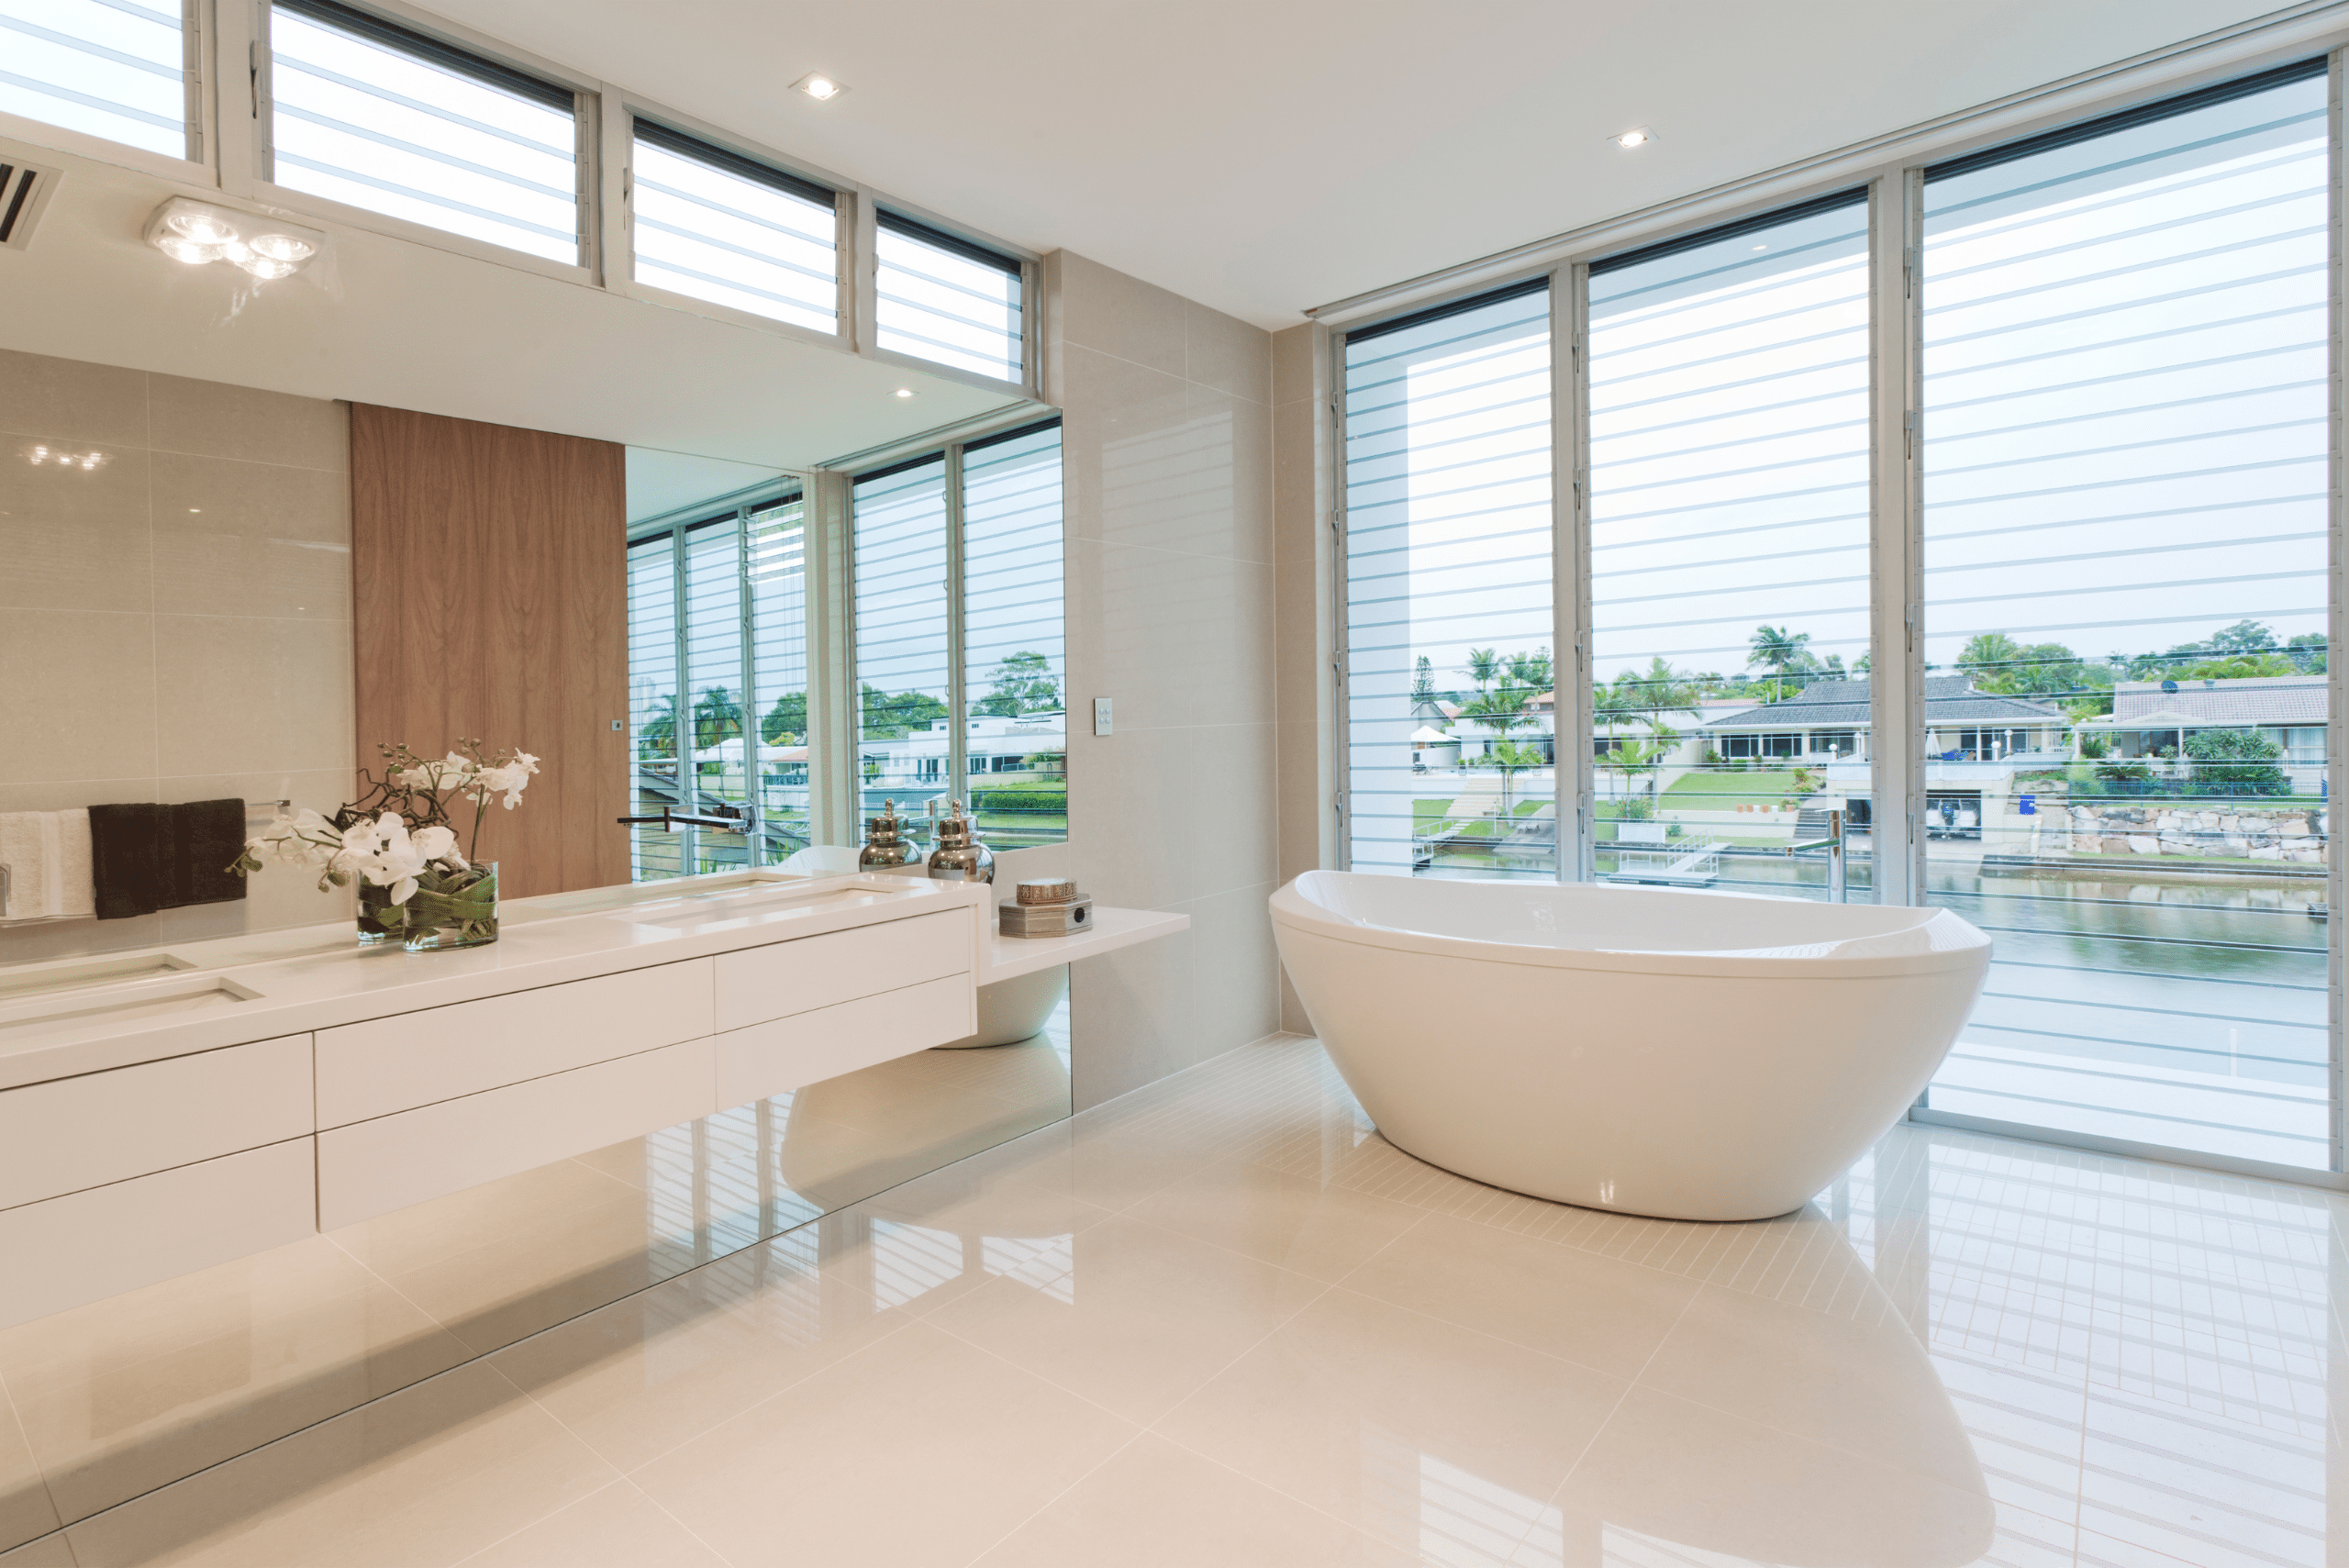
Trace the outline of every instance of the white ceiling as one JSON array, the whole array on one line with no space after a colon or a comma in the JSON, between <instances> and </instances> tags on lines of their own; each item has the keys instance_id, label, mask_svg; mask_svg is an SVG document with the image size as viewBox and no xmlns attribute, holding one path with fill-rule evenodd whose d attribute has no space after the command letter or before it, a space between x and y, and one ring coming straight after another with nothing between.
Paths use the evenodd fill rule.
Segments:
<instances>
[{"instance_id":1,"label":"white ceiling","mask_svg":"<svg viewBox=\"0 0 2349 1568\"><path fill-rule=\"evenodd\" d=\"M631 523L663 515L704 500L729 495L781 476L783 470L640 447L629 447L626 452L627 514Z\"/></svg>"},{"instance_id":2,"label":"white ceiling","mask_svg":"<svg viewBox=\"0 0 2349 1568\"><path fill-rule=\"evenodd\" d=\"M1039 252L1063 247L1270 328L1293 324L1303 309L1952 113L2275 9L2271 0L910 0L844 5L833 0L440 0L452 19ZM811 68L830 72L852 90L827 105L782 89ZM1606 139L1644 123L1660 139L1627 154Z\"/></svg>"}]
</instances>

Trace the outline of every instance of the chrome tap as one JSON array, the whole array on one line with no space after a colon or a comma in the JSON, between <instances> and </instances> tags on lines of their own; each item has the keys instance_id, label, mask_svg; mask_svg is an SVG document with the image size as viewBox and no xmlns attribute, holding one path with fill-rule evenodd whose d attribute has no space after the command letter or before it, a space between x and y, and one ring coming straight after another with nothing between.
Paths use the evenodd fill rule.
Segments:
<instances>
[{"instance_id":1,"label":"chrome tap","mask_svg":"<svg viewBox=\"0 0 2349 1568\"><path fill-rule=\"evenodd\" d=\"M1784 852L1790 857L1801 852L1823 848L1829 851L1828 873L1828 901L1840 904L1846 902L1845 811L1840 807L1827 811L1828 835L1820 839L1793 842L1785 847Z\"/></svg>"},{"instance_id":2,"label":"chrome tap","mask_svg":"<svg viewBox=\"0 0 2349 1568\"><path fill-rule=\"evenodd\" d=\"M695 826L748 835L759 827L756 806L730 807L722 806L712 808L717 815L706 816L686 814L666 806L657 815L622 817L617 820L619 825L657 824L670 831L680 826Z\"/></svg>"},{"instance_id":3,"label":"chrome tap","mask_svg":"<svg viewBox=\"0 0 2349 1568\"><path fill-rule=\"evenodd\" d=\"M933 879L992 883L995 870L992 851L976 839L974 818L963 815L961 801L952 801L949 816L937 819L934 833L936 847L928 858L928 873Z\"/></svg>"}]
</instances>

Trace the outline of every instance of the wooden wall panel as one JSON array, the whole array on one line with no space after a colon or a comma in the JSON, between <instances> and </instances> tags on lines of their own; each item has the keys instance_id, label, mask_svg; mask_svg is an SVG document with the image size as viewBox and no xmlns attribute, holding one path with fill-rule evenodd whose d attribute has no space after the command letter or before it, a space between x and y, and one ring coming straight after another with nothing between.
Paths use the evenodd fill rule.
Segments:
<instances>
[{"instance_id":1,"label":"wooden wall panel","mask_svg":"<svg viewBox=\"0 0 2349 1568\"><path fill-rule=\"evenodd\" d=\"M357 404L351 408L356 712L361 766L376 767L375 743L404 740L425 755L439 755L462 736L478 736L491 749L516 746L540 757L541 770L515 812L492 806L482 852L500 862L501 895L516 897L627 882L627 835L615 820L628 809L626 735L611 728L626 712L625 451L617 444Z\"/></svg>"}]
</instances>

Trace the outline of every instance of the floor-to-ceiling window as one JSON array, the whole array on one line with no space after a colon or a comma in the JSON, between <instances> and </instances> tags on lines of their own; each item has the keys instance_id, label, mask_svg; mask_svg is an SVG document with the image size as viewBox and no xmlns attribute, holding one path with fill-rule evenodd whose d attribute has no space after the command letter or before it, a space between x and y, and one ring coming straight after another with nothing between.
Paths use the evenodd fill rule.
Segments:
<instances>
[{"instance_id":1,"label":"floor-to-ceiling window","mask_svg":"<svg viewBox=\"0 0 2349 1568\"><path fill-rule=\"evenodd\" d=\"M1056 422L973 443L963 453L963 740L970 802L984 840L997 850L1063 841L1067 832L1066 717L1067 673L1063 625L1063 556L1060 428Z\"/></svg>"},{"instance_id":2,"label":"floor-to-ceiling window","mask_svg":"<svg viewBox=\"0 0 2349 1568\"><path fill-rule=\"evenodd\" d=\"M810 842L803 498L796 488L766 498L639 526L629 544L631 815L675 814L741 822L742 828L640 824L632 828L632 873L637 880L773 863Z\"/></svg>"},{"instance_id":3,"label":"floor-to-ceiling window","mask_svg":"<svg viewBox=\"0 0 2349 1568\"><path fill-rule=\"evenodd\" d=\"M1553 645L1550 290L1546 279L1350 335L1344 348L1345 655L1346 851L1353 869L1443 876L1556 878L1561 862Z\"/></svg>"},{"instance_id":4,"label":"floor-to-ceiling window","mask_svg":"<svg viewBox=\"0 0 2349 1568\"><path fill-rule=\"evenodd\" d=\"M1604 879L1645 884L1823 894L1829 871L1823 858L1787 859L1784 846L1821 837L1828 809L1869 818L1870 319L1866 192L1855 190L1598 261L1589 268L1587 318L1589 537L1596 869ZM1867 860L1854 854L1851 894L1868 896Z\"/></svg>"},{"instance_id":5,"label":"floor-to-ceiling window","mask_svg":"<svg viewBox=\"0 0 2349 1568\"><path fill-rule=\"evenodd\" d=\"M876 817L889 802L908 814L945 805L955 784L951 775L952 740L948 482L948 458L940 453L860 476L853 484L852 602L854 620L855 728L860 817ZM917 823L911 837L927 846L930 829L926 819Z\"/></svg>"},{"instance_id":6,"label":"floor-to-ceiling window","mask_svg":"<svg viewBox=\"0 0 2349 1568\"><path fill-rule=\"evenodd\" d=\"M1922 417L1927 895L1983 926L1998 943L1988 992L1928 1096L1932 1111L2321 1169L2332 1159L2324 911L2328 791L2321 748L2293 732L2327 722L2327 83L2321 61L1927 169L1924 183Z\"/></svg>"},{"instance_id":7,"label":"floor-to-ceiling window","mask_svg":"<svg viewBox=\"0 0 2349 1568\"><path fill-rule=\"evenodd\" d=\"M960 801L975 811L981 838L998 850L1059 842L1067 835L1063 556L1060 425L1053 418L859 475L852 484L852 606L860 813L874 817L888 801L917 818L914 838L928 843L928 814Z\"/></svg>"},{"instance_id":8,"label":"floor-to-ceiling window","mask_svg":"<svg viewBox=\"0 0 2349 1568\"><path fill-rule=\"evenodd\" d=\"M1865 185L1571 264L1528 286L1432 306L1343 334L1341 839L1354 869L1419 875L1571 877L1824 895L1825 860L1784 853L1847 815L1851 899L1887 895L1958 909L1998 943L1988 990L1917 1115L2302 1170L2337 1167L2330 922L2329 185L2326 62L2314 60L1939 161L1882 170ZM1586 637L1588 686L1553 680L1555 627ZM1573 392L1553 454L1552 382ZM1570 805L1584 766L1593 811L1578 825ZM1552 316L1580 334L1552 359ZM1591 724L1553 739L1586 702Z\"/></svg>"}]
</instances>

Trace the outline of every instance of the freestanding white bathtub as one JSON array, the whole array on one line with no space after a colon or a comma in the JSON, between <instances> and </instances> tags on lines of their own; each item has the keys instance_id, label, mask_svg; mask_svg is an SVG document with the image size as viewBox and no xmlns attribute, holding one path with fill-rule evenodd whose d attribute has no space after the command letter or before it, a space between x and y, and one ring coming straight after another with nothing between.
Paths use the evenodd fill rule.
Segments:
<instances>
[{"instance_id":1,"label":"freestanding white bathtub","mask_svg":"<svg viewBox=\"0 0 2349 1568\"><path fill-rule=\"evenodd\" d=\"M1457 881L1311 871L1273 895L1270 906L1280 954L1328 1053L1384 1136L1416 1157L1481 1182L1557 1202L1698 1221L1753 1219L1791 1212L1820 1190L1906 1111L1946 1055L1981 988L1990 953L1988 938L1949 910L1843 905L1687 890Z\"/></svg>"}]
</instances>

